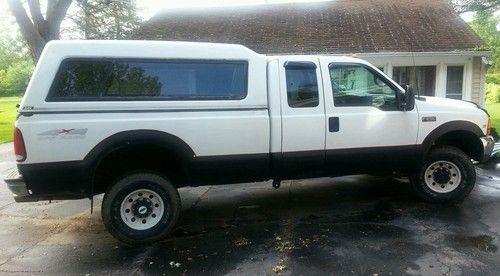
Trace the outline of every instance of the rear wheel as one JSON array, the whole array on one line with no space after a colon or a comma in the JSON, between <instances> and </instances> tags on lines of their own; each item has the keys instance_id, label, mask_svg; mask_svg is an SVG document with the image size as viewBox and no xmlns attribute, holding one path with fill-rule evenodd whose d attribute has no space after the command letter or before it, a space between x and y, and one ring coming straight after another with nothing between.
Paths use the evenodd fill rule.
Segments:
<instances>
[{"instance_id":1,"label":"rear wheel","mask_svg":"<svg viewBox=\"0 0 500 276\"><path fill-rule=\"evenodd\" d=\"M475 184L476 178L475 169L469 157L459 149L447 146L443 146L434 149L429 152L428 157L419 171L411 177L412 186L418 196L427 201L439 203L452 203L462 201L472 190Z\"/></svg>"},{"instance_id":2,"label":"rear wheel","mask_svg":"<svg viewBox=\"0 0 500 276\"><path fill-rule=\"evenodd\" d=\"M102 207L102 218L107 229L114 237L123 242L130 244L145 244L157 241L163 239L173 228L177 220L181 208L179 195L175 187L164 177L159 174L151 172L136 172L124 176L117 180L115 184L108 190L104 197Z\"/></svg>"}]
</instances>

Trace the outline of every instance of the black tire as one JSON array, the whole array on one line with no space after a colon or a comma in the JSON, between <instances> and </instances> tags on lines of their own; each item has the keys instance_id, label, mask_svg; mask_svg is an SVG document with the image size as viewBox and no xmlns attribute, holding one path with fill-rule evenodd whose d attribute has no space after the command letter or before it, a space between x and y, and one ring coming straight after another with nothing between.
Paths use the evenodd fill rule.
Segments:
<instances>
[{"instance_id":1,"label":"black tire","mask_svg":"<svg viewBox=\"0 0 500 276\"><path fill-rule=\"evenodd\" d=\"M163 176L154 172L138 171L120 177L108 190L105 194L102 205L102 219L107 230L117 239L130 245L140 245L147 244L164 239L173 228L178 218L181 208L181 203L179 194L176 188ZM121 210L123 204L128 204L124 200L131 194L140 190L153 191L158 197L154 196L155 200L161 199L162 209L163 214L161 217L154 215L154 210L150 201L148 206L152 209L148 216L155 217L156 224L150 228L137 230L127 225L126 218L122 217ZM149 198L141 199L143 200L133 206L141 206L142 202L148 203ZM138 202L139 198L132 203Z\"/></svg>"},{"instance_id":2,"label":"black tire","mask_svg":"<svg viewBox=\"0 0 500 276\"><path fill-rule=\"evenodd\" d=\"M441 146L431 150L428 155L422 166L417 172L410 176L412 186L417 195L422 199L429 202L438 203L460 203L473 190L476 180L476 172L471 160L466 154L457 148L449 146ZM431 165L438 163L438 167L440 165L438 161L446 161L455 165L460 174L460 180L458 184L454 183L449 187L454 190L447 192L437 192L430 188L432 184L426 184L425 176L432 179L427 181L431 182L434 180L435 174L424 175L427 169L432 169ZM438 186L442 187L439 181ZM447 186L447 183L442 184Z\"/></svg>"}]
</instances>

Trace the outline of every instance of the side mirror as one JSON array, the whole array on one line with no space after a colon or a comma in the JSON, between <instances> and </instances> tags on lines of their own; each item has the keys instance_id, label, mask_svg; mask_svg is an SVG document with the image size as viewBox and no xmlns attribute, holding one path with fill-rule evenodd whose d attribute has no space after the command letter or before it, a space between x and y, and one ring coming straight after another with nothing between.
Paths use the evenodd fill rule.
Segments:
<instances>
[{"instance_id":1,"label":"side mirror","mask_svg":"<svg viewBox=\"0 0 500 276\"><path fill-rule=\"evenodd\" d=\"M400 102L400 106L401 110L406 111L410 111L414 109L415 103L415 96L412 88L408 85L404 85L405 92L403 96L402 94L400 97L401 98L399 102Z\"/></svg>"}]
</instances>

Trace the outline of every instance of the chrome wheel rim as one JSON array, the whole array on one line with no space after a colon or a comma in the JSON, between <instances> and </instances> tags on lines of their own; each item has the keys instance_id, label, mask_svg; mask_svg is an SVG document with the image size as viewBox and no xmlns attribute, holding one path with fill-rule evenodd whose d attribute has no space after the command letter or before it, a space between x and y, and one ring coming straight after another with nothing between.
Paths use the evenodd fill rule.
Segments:
<instances>
[{"instance_id":1,"label":"chrome wheel rim","mask_svg":"<svg viewBox=\"0 0 500 276\"><path fill-rule=\"evenodd\" d=\"M424 177L427 187L433 191L439 193L448 193L456 189L460 183L462 178L461 173L458 167L453 162L447 161L442 160L440 161L436 161L429 165L425 171Z\"/></svg>"},{"instance_id":2,"label":"chrome wheel rim","mask_svg":"<svg viewBox=\"0 0 500 276\"><path fill-rule=\"evenodd\" d=\"M127 226L135 230L147 230L157 225L163 216L165 209L162 198L154 191L147 189L140 189L132 192L123 199L120 210L121 219Z\"/></svg>"}]
</instances>

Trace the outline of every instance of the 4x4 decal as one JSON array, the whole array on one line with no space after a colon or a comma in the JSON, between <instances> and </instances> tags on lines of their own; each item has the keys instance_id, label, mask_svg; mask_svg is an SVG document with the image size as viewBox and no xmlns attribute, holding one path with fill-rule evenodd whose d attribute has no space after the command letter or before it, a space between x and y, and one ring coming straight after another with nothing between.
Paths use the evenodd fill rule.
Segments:
<instances>
[{"instance_id":1,"label":"4x4 decal","mask_svg":"<svg viewBox=\"0 0 500 276\"><path fill-rule=\"evenodd\" d=\"M85 137L88 130L87 128L83 128L77 129L70 128L68 129L55 129L39 133L36 135L41 139L53 139L59 137L65 139L80 139Z\"/></svg>"}]
</instances>

